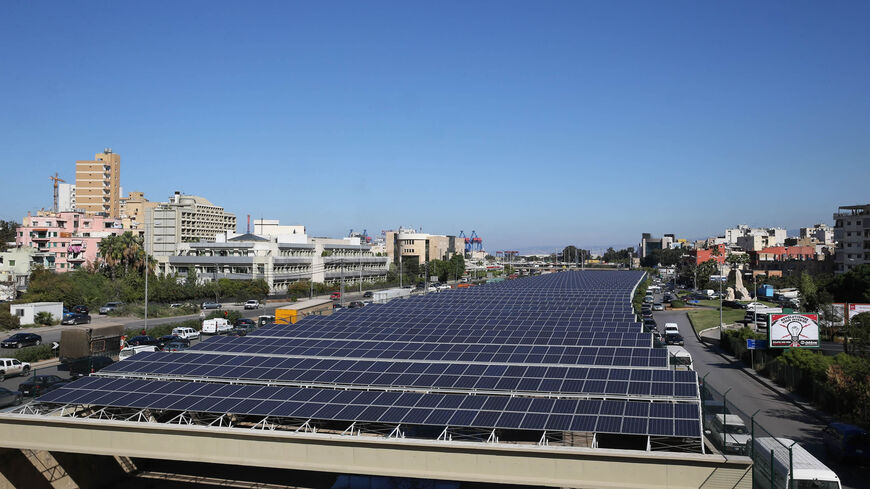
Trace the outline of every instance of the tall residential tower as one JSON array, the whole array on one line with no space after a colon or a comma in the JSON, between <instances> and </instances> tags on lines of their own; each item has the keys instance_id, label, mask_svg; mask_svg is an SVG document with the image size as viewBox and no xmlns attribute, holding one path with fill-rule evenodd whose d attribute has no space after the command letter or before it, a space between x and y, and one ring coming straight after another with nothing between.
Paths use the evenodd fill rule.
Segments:
<instances>
[{"instance_id":1,"label":"tall residential tower","mask_svg":"<svg viewBox=\"0 0 870 489\"><path fill-rule=\"evenodd\" d=\"M111 148L107 148L101 153L96 153L94 160L81 160L76 162L76 207L88 213L102 213L112 218L120 218L120 194L121 190L120 183L120 155L112 152Z\"/></svg>"}]
</instances>

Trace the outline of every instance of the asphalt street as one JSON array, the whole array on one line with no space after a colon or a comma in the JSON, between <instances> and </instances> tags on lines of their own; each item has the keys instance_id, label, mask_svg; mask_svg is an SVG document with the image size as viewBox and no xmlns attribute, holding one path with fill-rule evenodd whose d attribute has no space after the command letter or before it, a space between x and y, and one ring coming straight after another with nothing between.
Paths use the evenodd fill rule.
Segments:
<instances>
[{"instance_id":1,"label":"asphalt street","mask_svg":"<svg viewBox=\"0 0 870 489\"><path fill-rule=\"evenodd\" d=\"M796 406L790 399L764 386L741 370L738 364L733 364L709 349L697 340L685 311L667 311L653 313L659 329L663 331L665 322L677 323L685 341L685 347L693 357L694 367L700 378L704 378L708 384L721 393L727 392L727 402L748 417L757 412L755 419L757 423L774 436L789 438L798 442L815 456L824 462L840 476L844 487L854 488L867 487L866 483L870 474L870 469L839 464L827 458L821 436L826 423Z\"/></svg>"}]
</instances>

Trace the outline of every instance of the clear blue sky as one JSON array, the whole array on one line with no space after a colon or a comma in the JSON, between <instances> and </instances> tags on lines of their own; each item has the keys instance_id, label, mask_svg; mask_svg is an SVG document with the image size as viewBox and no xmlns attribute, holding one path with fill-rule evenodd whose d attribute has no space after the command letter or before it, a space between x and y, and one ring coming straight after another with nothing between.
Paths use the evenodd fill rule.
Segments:
<instances>
[{"instance_id":1,"label":"clear blue sky","mask_svg":"<svg viewBox=\"0 0 870 489\"><path fill-rule=\"evenodd\" d=\"M502 1L418 2L48 2L8 1L0 4L0 158L3 169L0 218L20 220L27 211L51 207L51 173L74 180L74 163L110 146L121 155L124 191L144 191L151 200L165 200L175 189L205 196L238 216L241 228L247 214L307 225L313 235L344 235L351 228L378 232L408 224L436 233L479 232L488 250L637 243L642 231L701 238L738 223L795 227L831 220L836 206L870 202L870 2L506 2Z\"/></svg>"}]
</instances>

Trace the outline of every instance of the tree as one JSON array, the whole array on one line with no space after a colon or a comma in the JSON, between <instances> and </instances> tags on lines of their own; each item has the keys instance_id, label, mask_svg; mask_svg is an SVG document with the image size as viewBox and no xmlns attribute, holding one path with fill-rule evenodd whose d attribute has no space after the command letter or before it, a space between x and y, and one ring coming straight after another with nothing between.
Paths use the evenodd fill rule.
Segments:
<instances>
[{"instance_id":1,"label":"tree","mask_svg":"<svg viewBox=\"0 0 870 489\"><path fill-rule=\"evenodd\" d=\"M865 312L857 315L847 321L846 334L848 345L847 353L864 356L867 352L868 346L870 346L870 313Z\"/></svg>"},{"instance_id":2,"label":"tree","mask_svg":"<svg viewBox=\"0 0 870 489\"><path fill-rule=\"evenodd\" d=\"M806 271L801 273L800 278L799 292L803 302L802 307L805 311L817 311L819 306L818 291L815 281Z\"/></svg>"},{"instance_id":3,"label":"tree","mask_svg":"<svg viewBox=\"0 0 870 489\"><path fill-rule=\"evenodd\" d=\"M870 302L870 265L865 264L857 267L844 274L836 275L831 281L826 288L831 292L838 302L865 303Z\"/></svg>"},{"instance_id":4,"label":"tree","mask_svg":"<svg viewBox=\"0 0 870 489\"><path fill-rule=\"evenodd\" d=\"M154 261L146 255L143 245L142 238L127 231L120 235L107 236L99 242L98 257L102 262L102 268L113 278L126 275L132 271L141 274L144 270L146 263L149 265L149 269L153 268Z\"/></svg>"},{"instance_id":5,"label":"tree","mask_svg":"<svg viewBox=\"0 0 870 489\"><path fill-rule=\"evenodd\" d=\"M0 220L0 251L7 251L7 242L12 242L16 240L17 231L19 224L14 221L10 221Z\"/></svg>"}]
</instances>

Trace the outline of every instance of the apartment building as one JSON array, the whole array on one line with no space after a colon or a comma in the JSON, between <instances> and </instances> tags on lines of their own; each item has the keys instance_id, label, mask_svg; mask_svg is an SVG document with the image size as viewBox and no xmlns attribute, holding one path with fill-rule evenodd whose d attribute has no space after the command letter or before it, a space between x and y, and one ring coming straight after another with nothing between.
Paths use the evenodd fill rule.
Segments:
<instances>
[{"instance_id":1,"label":"apartment building","mask_svg":"<svg viewBox=\"0 0 870 489\"><path fill-rule=\"evenodd\" d=\"M230 236L236 233L236 215L224 211L223 207L217 206L201 196L184 195L176 191L168 201L144 208L145 220L145 233L144 238L146 250L153 256L170 256L178 254L181 243L215 242L217 235Z\"/></svg>"},{"instance_id":2,"label":"apartment building","mask_svg":"<svg viewBox=\"0 0 870 489\"><path fill-rule=\"evenodd\" d=\"M75 189L76 197L75 202L76 208L92 214L101 214L113 218L120 218L120 200L121 196L120 175L120 167L121 157L110 148L106 148L102 153L96 153L94 160L82 160L76 161L76 178Z\"/></svg>"},{"instance_id":3,"label":"apartment building","mask_svg":"<svg viewBox=\"0 0 870 489\"><path fill-rule=\"evenodd\" d=\"M96 258L100 241L107 236L122 234L124 231L121 220L98 215L93 215L82 212L41 212L34 216L26 215L17 231L16 246L34 248L33 262L47 269L59 272L64 272L80 268L86 264L94 262Z\"/></svg>"},{"instance_id":4,"label":"apartment building","mask_svg":"<svg viewBox=\"0 0 870 489\"><path fill-rule=\"evenodd\" d=\"M130 192L127 197L122 197L120 203L120 217L124 222L125 228L137 230L139 234L144 236L144 232L145 210L156 207L159 203L150 201L145 197L143 192Z\"/></svg>"},{"instance_id":5,"label":"apartment building","mask_svg":"<svg viewBox=\"0 0 870 489\"><path fill-rule=\"evenodd\" d=\"M830 244L834 243L834 229L827 225L820 223L810 227L804 228L800 228L800 238L808 238L813 240L819 244Z\"/></svg>"},{"instance_id":6,"label":"apartment building","mask_svg":"<svg viewBox=\"0 0 870 489\"><path fill-rule=\"evenodd\" d=\"M73 211L77 210L76 203L76 188L75 184L65 183L58 183L58 211L65 212Z\"/></svg>"},{"instance_id":7,"label":"apartment building","mask_svg":"<svg viewBox=\"0 0 870 489\"><path fill-rule=\"evenodd\" d=\"M676 242L675 235L673 234L666 234L661 238L653 238L651 233L642 233L642 238L638 248L638 253L641 259L646 258L654 250L669 249L673 248Z\"/></svg>"},{"instance_id":8,"label":"apartment building","mask_svg":"<svg viewBox=\"0 0 870 489\"><path fill-rule=\"evenodd\" d=\"M301 242L280 242L277 237L252 234L231 235L225 241L221 235L216 242L181 243L175 255L157 257L159 270L164 273L176 273L183 277L193 272L201 283L218 279L245 280L263 279L267 282L271 295L285 294L292 283L304 280L329 284L344 283L348 288L363 282L372 282L385 279L388 271L387 257L373 255L370 247L353 238L336 239L328 238L311 238Z\"/></svg>"},{"instance_id":9,"label":"apartment building","mask_svg":"<svg viewBox=\"0 0 870 489\"><path fill-rule=\"evenodd\" d=\"M734 228L730 228L725 230L724 242L729 245L735 245L740 246L739 241L741 237L745 238L759 236L765 244L753 251L758 251L761 247L772 246L779 246L783 244L787 236L787 231L783 228L753 228L745 224L741 224ZM753 240L744 241L754 246L757 243Z\"/></svg>"},{"instance_id":10,"label":"apartment building","mask_svg":"<svg viewBox=\"0 0 870 489\"><path fill-rule=\"evenodd\" d=\"M401 228L397 231L385 231L385 246L387 255L390 263L397 262L400 255L405 263L411 260L419 264L423 264L434 259L447 260L456 254L462 254L464 250L464 242L455 236L443 235L435 235L419 232L411 228Z\"/></svg>"},{"instance_id":11,"label":"apartment building","mask_svg":"<svg viewBox=\"0 0 870 489\"><path fill-rule=\"evenodd\" d=\"M841 206L833 216L835 222L833 235L837 244L834 257L834 273L845 273L858 266L865 264L870 264L870 204L861 205Z\"/></svg>"}]
</instances>

